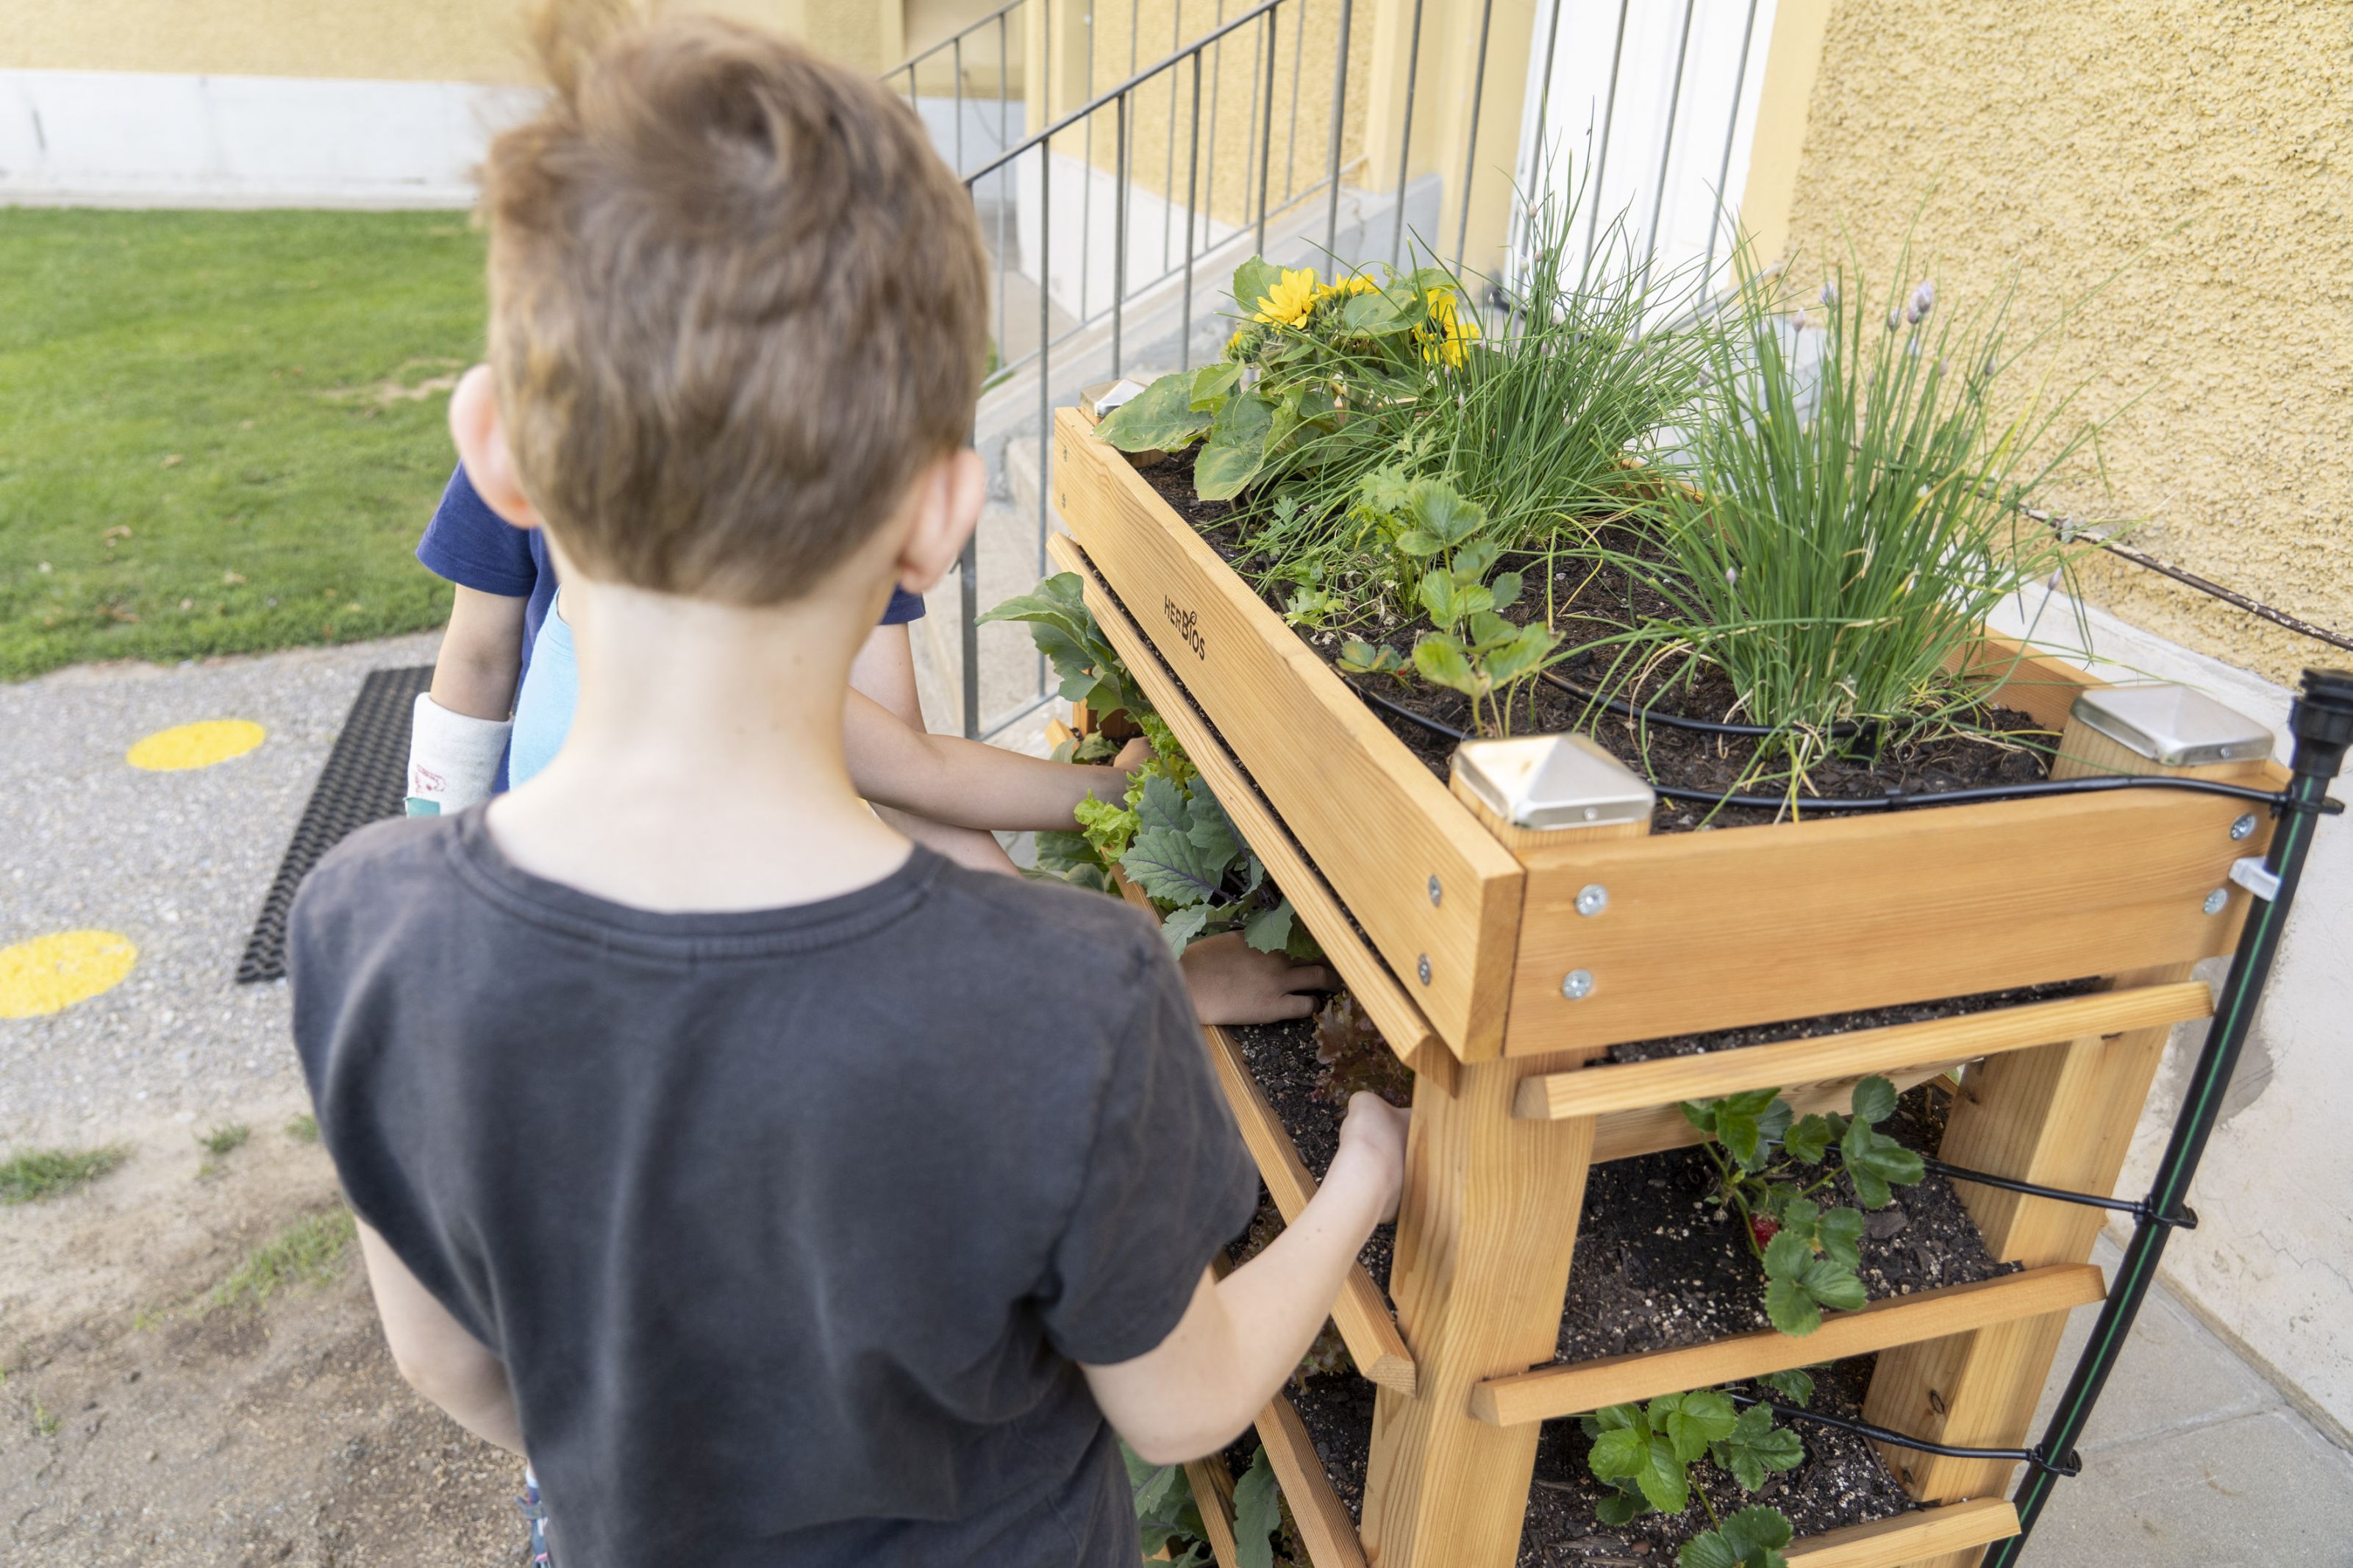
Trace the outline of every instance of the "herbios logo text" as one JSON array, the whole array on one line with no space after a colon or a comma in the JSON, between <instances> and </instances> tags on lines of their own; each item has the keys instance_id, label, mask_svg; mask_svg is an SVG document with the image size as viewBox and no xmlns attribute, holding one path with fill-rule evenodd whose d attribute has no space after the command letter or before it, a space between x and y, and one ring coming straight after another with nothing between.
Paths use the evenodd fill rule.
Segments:
<instances>
[{"instance_id":1,"label":"herbios logo text","mask_svg":"<svg viewBox=\"0 0 2353 1568\"><path fill-rule=\"evenodd\" d=\"M1198 626L1198 613L1190 609L1181 609L1164 595L1165 613L1170 624L1176 628L1180 638L1201 658L1206 659L1205 639Z\"/></svg>"}]
</instances>

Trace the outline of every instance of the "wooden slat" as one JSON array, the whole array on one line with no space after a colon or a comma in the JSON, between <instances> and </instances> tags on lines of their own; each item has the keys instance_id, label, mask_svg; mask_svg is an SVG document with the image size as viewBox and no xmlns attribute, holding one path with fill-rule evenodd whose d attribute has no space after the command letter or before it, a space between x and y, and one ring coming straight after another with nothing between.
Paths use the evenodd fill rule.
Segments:
<instances>
[{"instance_id":1,"label":"wooden slat","mask_svg":"<svg viewBox=\"0 0 2353 1568\"><path fill-rule=\"evenodd\" d=\"M1279 1393L1256 1419L1256 1429L1314 1568L1366 1568L1366 1559L1354 1521L1332 1486L1311 1436L1286 1396Z\"/></svg>"},{"instance_id":2,"label":"wooden slat","mask_svg":"<svg viewBox=\"0 0 2353 1568\"><path fill-rule=\"evenodd\" d=\"M1287 1224L1294 1221L1314 1194L1317 1184L1301 1160L1290 1136L1251 1078L1237 1044L1224 1029L1209 1026L1202 1029L1221 1084L1266 1186ZM1331 1315L1360 1372L1375 1384L1409 1397L1416 1387L1415 1365L1383 1295L1360 1263L1351 1266Z\"/></svg>"},{"instance_id":3,"label":"wooden slat","mask_svg":"<svg viewBox=\"0 0 2353 1568\"><path fill-rule=\"evenodd\" d=\"M1144 640L1120 605L1104 593L1102 581L1074 541L1057 535L1048 544L1057 564L1082 578L1089 604L1101 626L1244 838L1266 867L1335 968L1399 1058L1413 1065L1449 1054L1444 1043L1377 954L1357 935L1337 899L1197 710L1148 642Z\"/></svg>"},{"instance_id":4,"label":"wooden slat","mask_svg":"<svg viewBox=\"0 0 2353 1568\"><path fill-rule=\"evenodd\" d=\"M1234 1480L1222 1456L1215 1455L1186 1463L1185 1471L1218 1568L1240 1568L1234 1529Z\"/></svg>"},{"instance_id":5,"label":"wooden slat","mask_svg":"<svg viewBox=\"0 0 2353 1568\"><path fill-rule=\"evenodd\" d=\"M2200 904L2244 847L2227 836L2241 803L2187 793L2147 791L2019 801L1594 844L1585 857L1529 870L1506 1050L1516 1055L1800 1017L2196 960L2227 949L2232 921L2204 913ZM1609 889L1607 911L1590 920L1575 914L1577 892L1589 883ZM1574 1002L1559 994L1562 975L1578 967L1595 976L1593 993Z\"/></svg>"},{"instance_id":6,"label":"wooden slat","mask_svg":"<svg viewBox=\"0 0 2353 1568\"><path fill-rule=\"evenodd\" d=\"M1527 1079L1520 1086L1514 1114L1543 1119L1602 1115L1793 1083L1845 1080L1926 1063L1953 1063L2054 1042L2174 1023L2211 1014L2211 994L2203 983L2189 983L2101 993L1949 1018L1639 1063L1597 1067Z\"/></svg>"},{"instance_id":7,"label":"wooden slat","mask_svg":"<svg viewBox=\"0 0 2353 1568\"><path fill-rule=\"evenodd\" d=\"M1613 1112L1597 1119L1594 1161L1597 1164L1704 1142L1705 1137L1683 1114L1678 1104ZM1849 1111L1855 1079L1848 1078L1809 1083L1782 1084L1782 1098L1789 1103L1795 1115ZM1959 1062L1943 1062L1885 1071L1899 1094L1961 1066Z\"/></svg>"},{"instance_id":8,"label":"wooden slat","mask_svg":"<svg viewBox=\"0 0 2353 1568\"><path fill-rule=\"evenodd\" d=\"M1894 1568L1920 1562L1926 1555L1978 1547L2018 1533L2016 1510L2005 1498L1989 1497L1922 1510L1882 1521L1829 1532L1793 1542L1786 1553L1789 1568Z\"/></svg>"},{"instance_id":9,"label":"wooden slat","mask_svg":"<svg viewBox=\"0 0 2353 1568\"><path fill-rule=\"evenodd\" d=\"M1767 1330L1683 1349L1621 1355L1543 1368L1483 1382L1472 1393L1471 1410L1479 1420L1501 1426L1514 1426L1869 1352L1996 1323L2055 1314L2103 1298L2102 1271L2090 1264L2063 1264L1872 1303L1855 1311L1826 1313L1820 1329L1802 1338Z\"/></svg>"},{"instance_id":10,"label":"wooden slat","mask_svg":"<svg viewBox=\"0 0 2353 1568\"><path fill-rule=\"evenodd\" d=\"M2073 701L2081 693L2107 684L2063 657L2035 649L2025 643L1992 633L1982 633L1957 662L1965 676L1985 682L1984 697L2032 717L2042 728L2056 735L2067 729Z\"/></svg>"},{"instance_id":11,"label":"wooden slat","mask_svg":"<svg viewBox=\"0 0 2353 1568\"><path fill-rule=\"evenodd\" d=\"M1215 724L1309 857L1317 862L1395 973L1412 977L1418 1006L1464 1060L1491 1058L1502 1050L1507 978L1520 908L1521 868L1322 661L1072 409L1058 416L1053 481L1058 507L1097 571L1141 621L1140 629ZM1433 901L1426 889L1435 876L1443 894ZM1425 958L1431 976L1425 985L1417 977Z\"/></svg>"},{"instance_id":12,"label":"wooden slat","mask_svg":"<svg viewBox=\"0 0 2353 1568\"><path fill-rule=\"evenodd\" d=\"M1514 1562L1535 1457L1536 1427L1492 1427L1470 1417L1469 1394L1481 1383L1552 1354L1590 1163L1592 1121L1515 1121L1509 1112L1519 1078L1552 1064L1506 1061L1462 1063L1451 1093L1425 1076L1417 1079L1390 1286L1400 1328L1416 1361L1417 1397L1377 1392L1365 1494L1363 1539L1368 1554L1389 1568L1508 1568Z\"/></svg>"}]
</instances>

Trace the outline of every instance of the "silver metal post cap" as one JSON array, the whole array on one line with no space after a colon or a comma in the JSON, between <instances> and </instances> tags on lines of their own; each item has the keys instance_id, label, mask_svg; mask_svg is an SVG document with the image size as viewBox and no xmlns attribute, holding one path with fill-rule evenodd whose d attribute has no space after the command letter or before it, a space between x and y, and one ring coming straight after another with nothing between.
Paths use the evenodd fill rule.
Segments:
<instances>
[{"instance_id":1,"label":"silver metal post cap","mask_svg":"<svg viewBox=\"0 0 2353 1568\"><path fill-rule=\"evenodd\" d=\"M1546 830L1644 820L1651 812L1657 796L1650 784L1585 734L1561 733L1461 742L1452 755L1451 767L1475 797L1514 826Z\"/></svg>"},{"instance_id":2,"label":"silver metal post cap","mask_svg":"<svg viewBox=\"0 0 2353 1568\"><path fill-rule=\"evenodd\" d=\"M2169 683L2118 686L2085 691L2075 700L2071 712L2089 727L2146 759L2165 766L2195 766L2269 757L2274 740L2270 728L2188 687Z\"/></svg>"},{"instance_id":3,"label":"silver metal post cap","mask_svg":"<svg viewBox=\"0 0 2353 1568\"><path fill-rule=\"evenodd\" d=\"M1081 394L1082 405L1097 419L1106 416L1117 408L1146 390L1146 384L1131 378L1122 377L1113 381L1096 384L1084 388Z\"/></svg>"}]
</instances>

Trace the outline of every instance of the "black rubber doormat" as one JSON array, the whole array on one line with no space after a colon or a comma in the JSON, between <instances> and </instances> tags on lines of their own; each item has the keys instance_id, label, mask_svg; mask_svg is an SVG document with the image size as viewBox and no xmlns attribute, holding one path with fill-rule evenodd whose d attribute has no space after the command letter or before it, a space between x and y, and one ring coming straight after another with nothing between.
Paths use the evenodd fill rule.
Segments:
<instances>
[{"instance_id":1,"label":"black rubber doormat","mask_svg":"<svg viewBox=\"0 0 2353 1568\"><path fill-rule=\"evenodd\" d=\"M284 977L287 913L301 880L328 849L354 830L372 822L401 816L405 809L406 768L415 698L430 686L433 666L374 670L367 675L328 758L261 909L237 971L237 983L273 981Z\"/></svg>"}]
</instances>

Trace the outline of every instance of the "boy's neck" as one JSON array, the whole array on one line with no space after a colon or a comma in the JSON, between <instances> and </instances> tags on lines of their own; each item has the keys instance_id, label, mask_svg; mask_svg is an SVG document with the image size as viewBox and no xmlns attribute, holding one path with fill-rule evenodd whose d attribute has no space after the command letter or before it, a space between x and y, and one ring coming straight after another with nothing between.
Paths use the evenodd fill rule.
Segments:
<instances>
[{"instance_id":1,"label":"boy's neck","mask_svg":"<svg viewBox=\"0 0 2353 1568\"><path fill-rule=\"evenodd\" d=\"M527 785L494 802L488 821L498 847L524 870L627 905L666 910L750 910L808 902L870 886L903 864L910 846L869 809L853 790L843 754L842 719L850 664L871 620L861 595L817 593L785 606L745 608L573 579L563 595L579 667L579 703L560 754Z\"/></svg>"}]
</instances>

